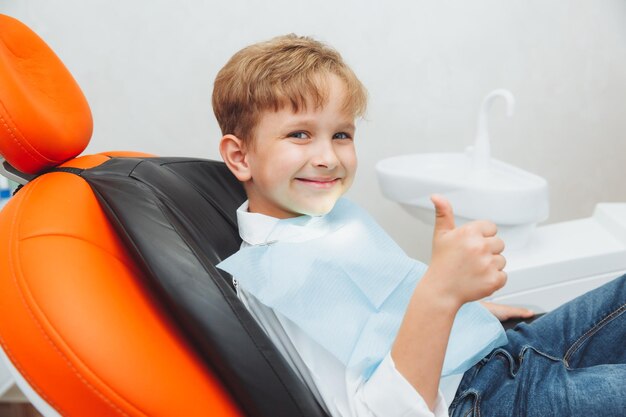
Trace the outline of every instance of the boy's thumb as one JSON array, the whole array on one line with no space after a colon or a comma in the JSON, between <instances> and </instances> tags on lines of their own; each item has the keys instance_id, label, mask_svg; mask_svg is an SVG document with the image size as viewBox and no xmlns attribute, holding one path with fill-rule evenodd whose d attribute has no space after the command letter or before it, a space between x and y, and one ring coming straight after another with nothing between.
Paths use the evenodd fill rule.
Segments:
<instances>
[{"instance_id":1,"label":"boy's thumb","mask_svg":"<svg viewBox=\"0 0 626 417\"><path fill-rule=\"evenodd\" d=\"M447 199L440 195L432 195L431 200L435 207L435 221L434 230L435 234L439 232L443 232L455 229L454 217L451 205Z\"/></svg>"}]
</instances>

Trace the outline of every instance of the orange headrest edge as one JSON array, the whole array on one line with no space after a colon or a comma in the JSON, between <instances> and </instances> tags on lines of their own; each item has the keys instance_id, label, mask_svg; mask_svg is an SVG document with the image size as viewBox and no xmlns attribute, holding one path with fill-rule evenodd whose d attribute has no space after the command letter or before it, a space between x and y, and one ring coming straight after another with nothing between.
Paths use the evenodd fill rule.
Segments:
<instances>
[{"instance_id":1,"label":"orange headrest edge","mask_svg":"<svg viewBox=\"0 0 626 417\"><path fill-rule=\"evenodd\" d=\"M80 154L86 147L91 137L93 126L91 113L88 103L79 86L62 62L41 38L20 21L0 13L0 155L19 171L29 174L35 174L61 163Z\"/></svg>"}]
</instances>

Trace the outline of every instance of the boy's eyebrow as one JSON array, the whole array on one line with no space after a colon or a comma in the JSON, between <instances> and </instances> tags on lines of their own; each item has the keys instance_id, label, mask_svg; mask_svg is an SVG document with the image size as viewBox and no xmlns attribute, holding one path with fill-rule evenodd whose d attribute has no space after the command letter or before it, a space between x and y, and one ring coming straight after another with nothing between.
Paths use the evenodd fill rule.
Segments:
<instances>
[{"instance_id":1,"label":"boy's eyebrow","mask_svg":"<svg viewBox=\"0 0 626 417\"><path fill-rule=\"evenodd\" d=\"M356 128L354 123L352 122L348 122L340 125L339 128L341 130L355 130Z\"/></svg>"},{"instance_id":2,"label":"boy's eyebrow","mask_svg":"<svg viewBox=\"0 0 626 417\"><path fill-rule=\"evenodd\" d=\"M286 122L283 126L284 129L290 129L313 125L317 123L315 118L307 118L305 119L301 119L293 120ZM355 130L356 128L354 122L346 122L344 123L338 123L336 129L339 130Z\"/></svg>"}]
</instances>

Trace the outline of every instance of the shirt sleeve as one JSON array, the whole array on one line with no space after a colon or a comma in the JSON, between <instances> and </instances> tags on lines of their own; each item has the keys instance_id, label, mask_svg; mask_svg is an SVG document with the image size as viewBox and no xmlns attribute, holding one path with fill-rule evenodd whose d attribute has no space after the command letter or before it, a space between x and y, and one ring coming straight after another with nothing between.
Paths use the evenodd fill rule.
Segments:
<instances>
[{"instance_id":1,"label":"shirt sleeve","mask_svg":"<svg viewBox=\"0 0 626 417\"><path fill-rule=\"evenodd\" d=\"M366 408L369 413L355 412L357 416L365 415L379 417L448 417L447 407L443 395L439 391L433 412L430 410L424 400L408 381L404 378L396 368L390 353L389 352L369 379L361 384L357 390L355 400L355 408Z\"/></svg>"}]
</instances>

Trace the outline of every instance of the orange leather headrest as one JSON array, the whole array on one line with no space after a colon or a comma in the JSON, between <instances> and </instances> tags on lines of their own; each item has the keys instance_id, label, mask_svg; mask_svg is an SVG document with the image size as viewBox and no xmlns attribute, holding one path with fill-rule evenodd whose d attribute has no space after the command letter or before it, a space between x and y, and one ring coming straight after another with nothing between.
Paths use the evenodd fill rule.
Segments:
<instances>
[{"instance_id":1,"label":"orange leather headrest","mask_svg":"<svg viewBox=\"0 0 626 417\"><path fill-rule=\"evenodd\" d=\"M35 174L61 163L80 154L86 148L92 133L93 124L89 106L80 88L62 62L41 38L16 19L0 14L0 154L17 170L30 174Z\"/></svg>"}]
</instances>

